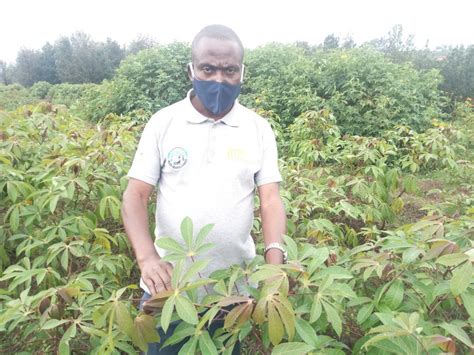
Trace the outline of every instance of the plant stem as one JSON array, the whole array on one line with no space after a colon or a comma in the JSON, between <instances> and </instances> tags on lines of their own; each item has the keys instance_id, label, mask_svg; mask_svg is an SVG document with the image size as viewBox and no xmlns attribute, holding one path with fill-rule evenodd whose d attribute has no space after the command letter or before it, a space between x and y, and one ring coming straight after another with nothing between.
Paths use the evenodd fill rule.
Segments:
<instances>
[{"instance_id":1,"label":"plant stem","mask_svg":"<svg viewBox=\"0 0 474 355\"><path fill-rule=\"evenodd\" d=\"M207 294L210 295L210 293L206 286L207 285L203 285L204 288ZM199 271L198 274L199 278L204 279ZM193 256L190 256L191 259L194 264L195 260Z\"/></svg>"}]
</instances>

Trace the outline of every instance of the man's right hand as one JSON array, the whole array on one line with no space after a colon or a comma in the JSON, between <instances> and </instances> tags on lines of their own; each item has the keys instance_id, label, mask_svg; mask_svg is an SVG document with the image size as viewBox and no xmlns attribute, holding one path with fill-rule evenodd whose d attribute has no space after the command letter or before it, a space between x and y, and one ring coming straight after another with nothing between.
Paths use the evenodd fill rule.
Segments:
<instances>
[{"instance_id":1,"label":"man's right hand","mask_svg":"<svg viewBox=\"0 0 474 355\"><path fill-rule=\"evenodd\" d=\"M159 255L155 255L142 260L144 261L139 261L139 267L141 271L141 276L146 285L150 291L152 295L165 290L171 290L171 280L173 268L171 264L160 259Z\"/></svg>"}]
</instances>

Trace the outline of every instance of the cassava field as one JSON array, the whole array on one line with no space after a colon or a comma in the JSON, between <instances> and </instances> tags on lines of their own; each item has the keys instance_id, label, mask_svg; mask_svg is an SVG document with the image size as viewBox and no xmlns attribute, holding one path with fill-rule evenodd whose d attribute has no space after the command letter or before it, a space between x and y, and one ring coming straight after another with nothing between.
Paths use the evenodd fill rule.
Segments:
<instances>
[{"instance_id":1,"label":"cassava field","mask_svg":"<svg viewBox=\"0 0 474 355\"><path fill-rule=\"evenodd\" d=\"M200 231L193 227L192 216L181 222L182 243L163 237L158 245L171 251L169 259L176 263L172 282L175 291L157 294L140 313L137 308L141 293L137 285L139 273L120 219L121 197L140 133L151 113L183 97L190 86L184 69L189 57L189 46L177 43L127 56L112 79L99 84L59 84L37 83L28 89L15 84L0 87L0 352L11 354L132 354L146 349L147 342L157 341L156 325L166 329L172 320L184 320L168 343L188 339L181 354L230 354L236 341L242 342L242 354L468 354L473 352L474 296L474 248L474 109L472 99L453 99L438 88L443 79L437 70L419 70L409 63L397 64L371 48L321 50L274 44L249 51L246 59L247 73L240 101L269 120L277 136L283 180L282 193L288 218L287 245L290 263L283 266L264 265L261 255L249 264L214 273L209 280L198 277L207 260L199 255L213 246L205 242L214 221ZM260 255L263 249L261 226L256 207L253 235ZM214 317L225 317L225 326L211 337L206 327ZM198 302L195 290L212 285L216 293ZM237 303L231 312L219 312L220 308ZM191 257L195 262L188 270L184 266ZM149 208L151 221L155 206Z\"/></svg>"}]
</instances>

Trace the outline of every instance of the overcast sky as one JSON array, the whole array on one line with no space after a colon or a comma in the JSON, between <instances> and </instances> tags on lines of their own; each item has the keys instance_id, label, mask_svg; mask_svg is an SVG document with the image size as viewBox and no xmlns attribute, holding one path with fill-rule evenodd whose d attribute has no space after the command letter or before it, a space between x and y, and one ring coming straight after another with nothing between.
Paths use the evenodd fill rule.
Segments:
<instances>
[{"instance_id":1,"label":"overcast sky","mask_svg":"<svg viewBox=\"0 0 474 355\"><path fill-rule=\"evenodd\" d=\"M333 33L342 38L350 35L358 44L387 34L394 25L402 24L405 34L415 34L415 45L423 47L428 39L431 48L442 45L474 44L474 1L464 0L436 1L418 0L326 0L322 1L298 0L256 0L226 1L211 0L185 1L135 0L131 1L115 0L2 0L0 8L0 59L13 63L20 47L39 49L48 41L53 42L61 35L69 36L76 31L85 31L95 40L102 41L109 37L123 45L135 39L139 34L151 36L161 43L168 43L174 40L190 42L197 31L204 26L213 23L221 23L232 27L240 36L245 46L251 48L272 41L285 42L306 41L312 44L321 43L327 35Z\"/></svg>"}]
</instances>

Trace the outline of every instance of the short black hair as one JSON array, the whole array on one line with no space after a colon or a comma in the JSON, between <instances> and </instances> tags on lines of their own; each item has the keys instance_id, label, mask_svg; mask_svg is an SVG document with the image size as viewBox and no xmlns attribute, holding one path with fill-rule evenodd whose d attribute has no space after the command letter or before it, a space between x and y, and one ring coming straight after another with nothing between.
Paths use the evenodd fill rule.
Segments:
<instances>
[{"instance_id":1,"label":"short black hair","mask_svg":"<svg viewBox=\"0 0 474 355\"><path fill-rule=\"evenodd\" d=\"M194 38L191 47L193 60L194 58L196 49L198 44L202 38L209 38L221 40L226 40L231 41L237 44L241 53L241 61L243 61L244 49L241 41L237 34L230 28L223 25L215 24L204 27Z\"/></svg>"}]
</instances>

